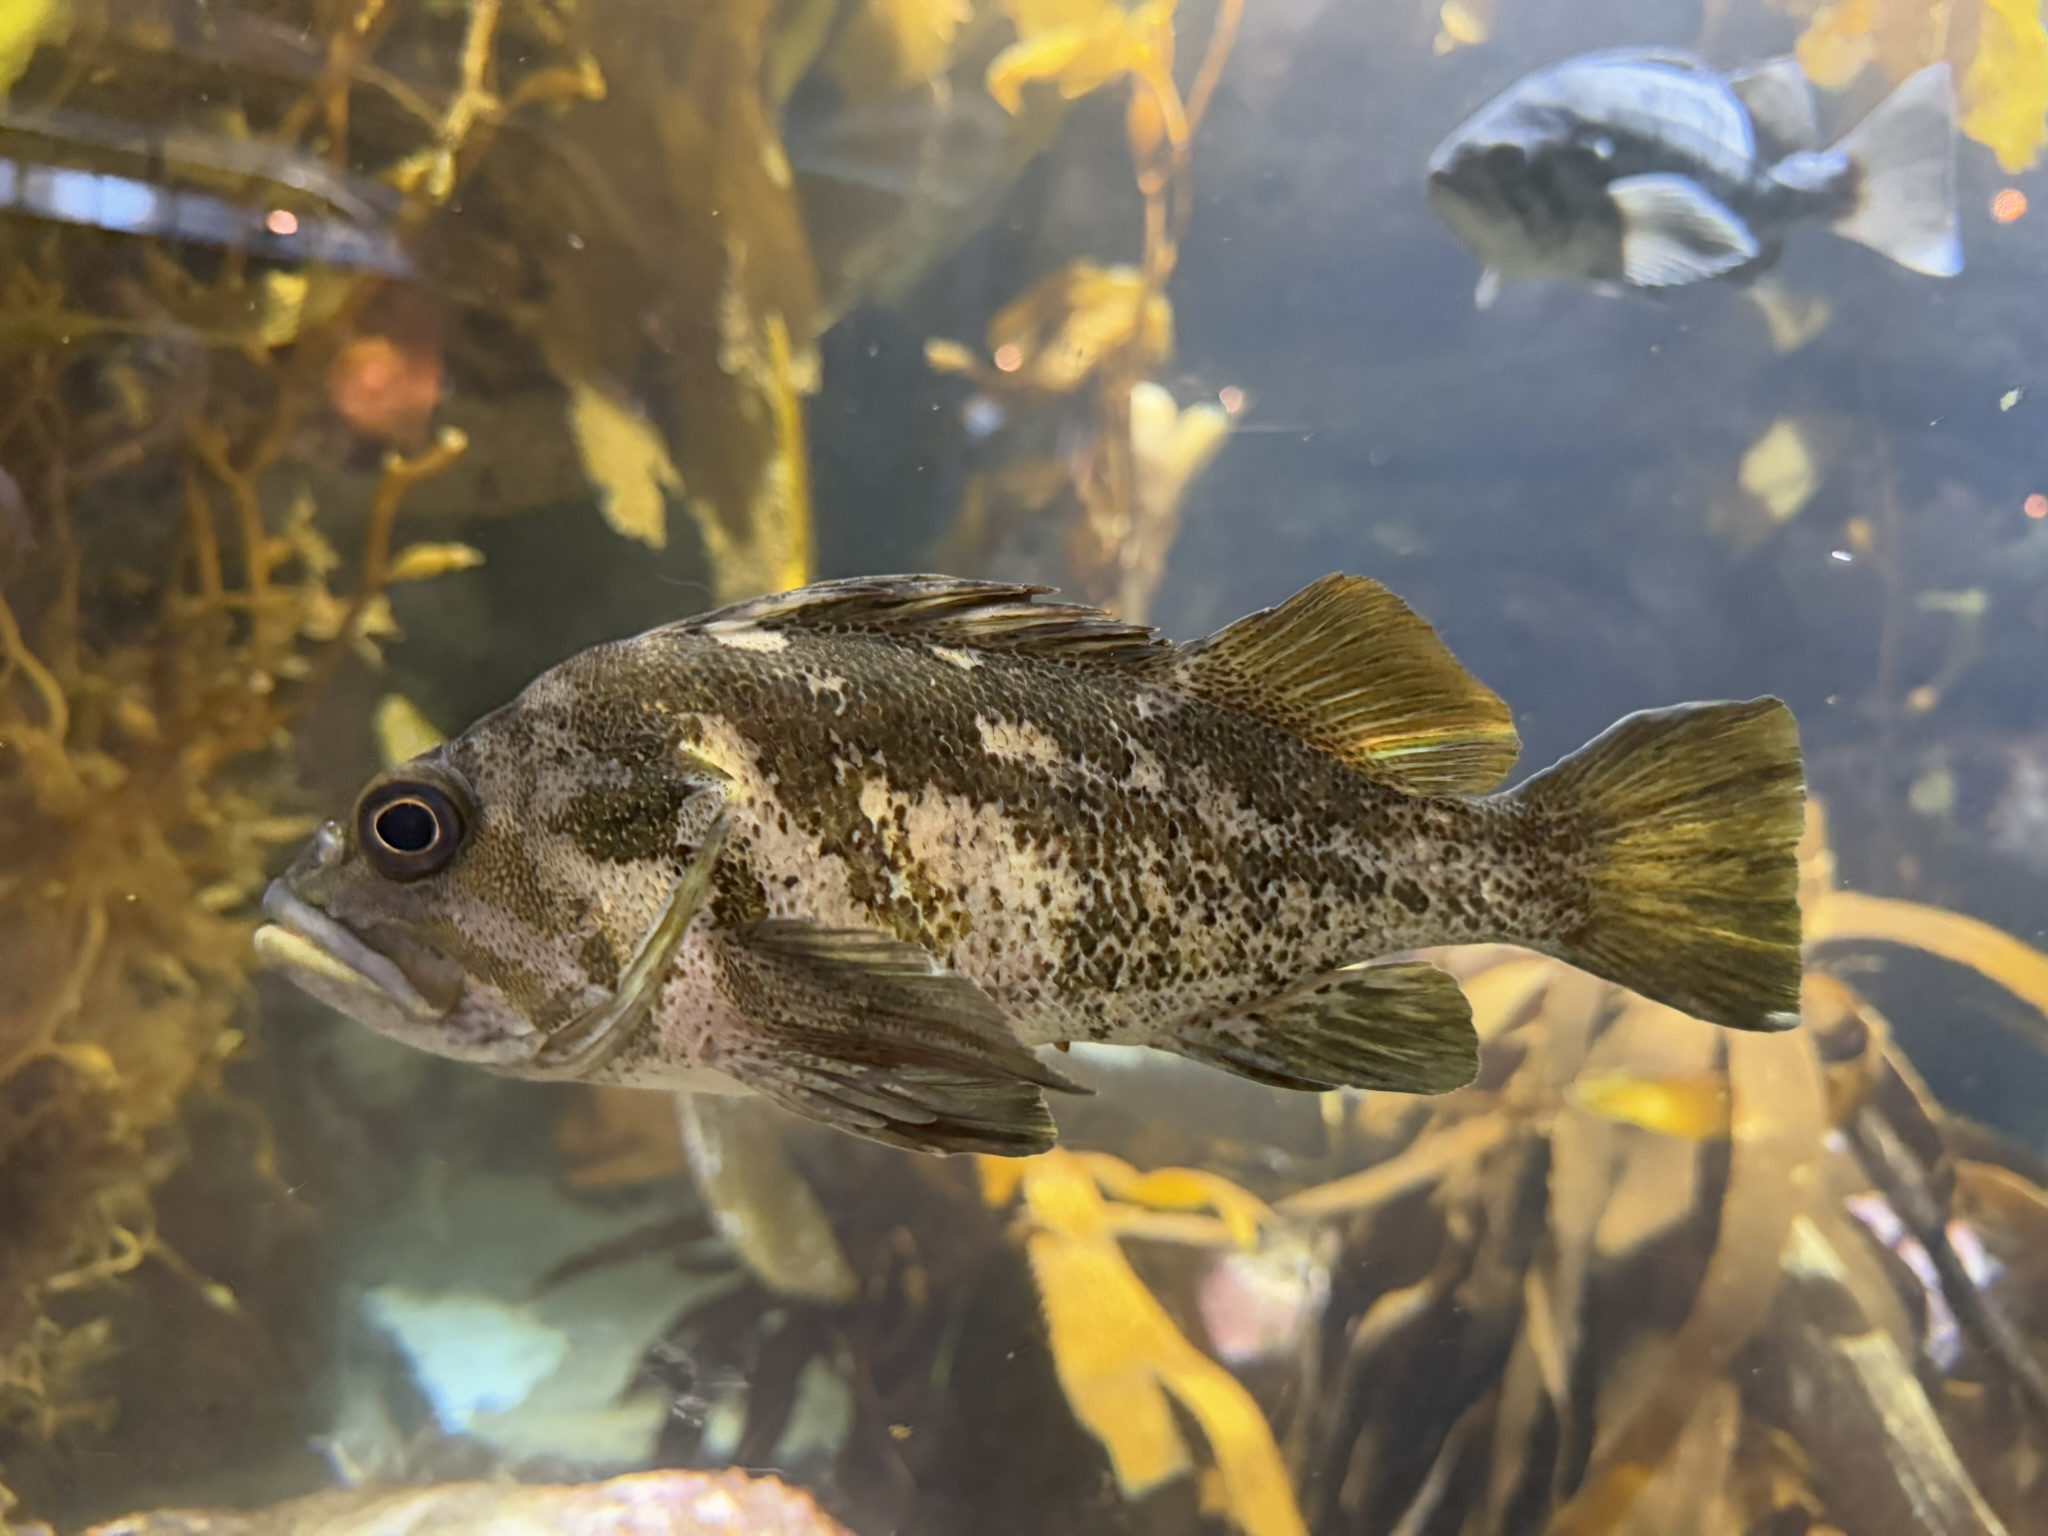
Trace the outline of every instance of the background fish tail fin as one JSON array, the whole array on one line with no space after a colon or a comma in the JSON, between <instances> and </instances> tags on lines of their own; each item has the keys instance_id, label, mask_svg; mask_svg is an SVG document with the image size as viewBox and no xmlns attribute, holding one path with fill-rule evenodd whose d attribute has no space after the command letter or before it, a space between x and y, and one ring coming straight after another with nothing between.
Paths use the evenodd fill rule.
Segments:
<instances>
[{"instance_id":1,"label":"background fish tail fin","mask_svg":"<svg viewBox=\"0 0 2048 1536\"><path fill-rule=\"evenodd\" d=\"M1856 205L1833 224L1837 233L1867 246L1905 268L1931 276L1955 276L1963 266L1956 211L1957 106L1950 66L1941 62L1909 77L1836 146L1855 168Z\"/></svg>"},{"instance_id":2,"label":"background fish tail fin","mask_svg":"<svg viewBox=\"0 0 2048 1536\"><path fill-rule=\"evenodd\" d=\"M1515 798L1555 830L1563 856L1584 888L1584 920L1574 933L1540 940L1558 956L1652 999L1717 1024L1756 1031L1789 1027L1798 1021L1801 951L1796 852L1803 825L1804 779L1796 723L1782 702L1768 698L1739 703L1696 704L1629 716L1576 753L1514 791Z\"/></svg>"}]
</instances>

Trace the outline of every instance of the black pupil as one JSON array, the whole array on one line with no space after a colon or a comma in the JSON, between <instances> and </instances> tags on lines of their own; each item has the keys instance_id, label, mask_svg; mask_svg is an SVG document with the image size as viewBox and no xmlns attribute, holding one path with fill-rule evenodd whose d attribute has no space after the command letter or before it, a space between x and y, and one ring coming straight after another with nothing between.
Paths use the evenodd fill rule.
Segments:
<instances>
[{"instance_id":1,"label":"black pupil","mask_svg":"<svg viewBox=\"0 0 2048 1536\"><path fill-rule=\"evenodd\" d=\"M438 823L432 811L420 801L407 799L395 802L378 812L374 821L374 829L380 841L393 850L405 854L417 854L429 850L440 837Z\"/></svg>"}]
</instances>

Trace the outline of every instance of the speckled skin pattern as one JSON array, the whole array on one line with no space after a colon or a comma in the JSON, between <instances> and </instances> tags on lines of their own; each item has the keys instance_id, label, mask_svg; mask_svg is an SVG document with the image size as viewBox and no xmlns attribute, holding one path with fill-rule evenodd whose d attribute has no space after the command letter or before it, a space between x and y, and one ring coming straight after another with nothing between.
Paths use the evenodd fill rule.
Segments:
<instances>
[{"instance_id":1,"label":"speckled skin pattern","mask_svg":"<svg viewBox=\"0 0 2048 1536\"><path fill-rule=\"evenodd\" d=\"M442 873L405 885L379 879L355 850L299 893L395 956L424 945L467 973L463 1016L540 1034L612 990L721 806L731 819L709 900L688 931L651 1019L600 1075L646 1085L716 1086L703 1073L745 1049L749 1025L725 979L722 944L735 930L766 916L883 930L964 974L994 998L1023 1042L1156 1042L1170 1026L1218 1017L1343 964L1442 942L1565 940L1579 926L1584 897L1568 832L1513 800L1412 796L1249 716L1171 690L1171 667L1086 663L890 634L733 625L672 628L580 653L433 755L471 785L478 811L461 852Z\"/></svg>"}]
</instances>

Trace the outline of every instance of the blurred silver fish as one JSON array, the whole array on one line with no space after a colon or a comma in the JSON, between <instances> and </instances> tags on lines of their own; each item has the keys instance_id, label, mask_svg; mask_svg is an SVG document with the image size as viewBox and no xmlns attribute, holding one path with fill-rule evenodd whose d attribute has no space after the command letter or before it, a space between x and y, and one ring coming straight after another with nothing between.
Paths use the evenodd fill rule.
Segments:
<instances>
[{"instance_id":1,"label":"blurred silver fish","mask_svg":"<svg viewBox=\"0 0 2048 1536\"><path fill-rule=\"evenodd\" d=\"M193 130L152 128L58 109L0 110L0 212L160 239L237 249L271 260L370 270L401 278L415 276L413 262L395 235L396 195L387 187L338 172L300 152ZM249 196L242 201L179 186L172 179L182 167L247 178ZM86 167L87 157L134 162L135 176Z\"/></svg>"},{"instance_id":2,"label":"blurred silver fish","mask_svg":"<svg viewBox=\"0 0 2048 1536\"><path fill-rule=\"evenodd\" d=\"M1427 162L1428 196L1442 219L1485 263L1476 298L1484 309L1507 279L1563 280L1661 288L1761 272L1777 259L1787 229L1805 219L1827 219L1835 231L1918 273L1950 277L1963 269L1955 205L1956 100L1947 63L1913 74L1839 143L1822 148L1811 89L1795 60L1784 58L1723 76L1689 53L1666 50L1613 50L1582 55L1529 75L1480 110L1439 145Z\"/></svg>"}]
</instances>

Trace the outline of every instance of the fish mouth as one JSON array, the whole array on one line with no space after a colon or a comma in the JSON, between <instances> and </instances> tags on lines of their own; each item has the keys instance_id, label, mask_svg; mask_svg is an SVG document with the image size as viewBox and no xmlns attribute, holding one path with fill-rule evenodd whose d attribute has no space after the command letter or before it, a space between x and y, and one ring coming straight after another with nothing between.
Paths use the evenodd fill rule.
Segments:
<instances>
[{"instance_id":1,"label":"fish mouth","mask_svg":"<svg viewBox=\"0 0 2048 1536\"><path fill-rule=\"evenodd\" d=\"M307 994L377 1032L433 1054L489 1067L516 1069L530 1062L543 1042L531 1024L476 993L454 963L429 954L419 957L415 968L430 966L422 982L406 965L300 897L280 877L267 888L262 905L273 921L257 929L253 943L260 960L284 973Z\"/></svg>"},{"instance_id":2,"label":"fish mouth","mask_svg":"<svg viewBox=\"0 0 2048 1536\"><path fill-rule=\"evenodd\" d=\"M401 966L346 927L295 895L283 879L275 879L267 888L261 905L273 922L261 926L253 937L256 951L263 961L285 971L324 1000L335 990L363 999L374 998L397 1010L407 1022L419 1025L440 1024L453 1010L453 1005L437 1005L428 998ZM326 984L316 990L314 980Z\"/></svg>"}]
</instances>

